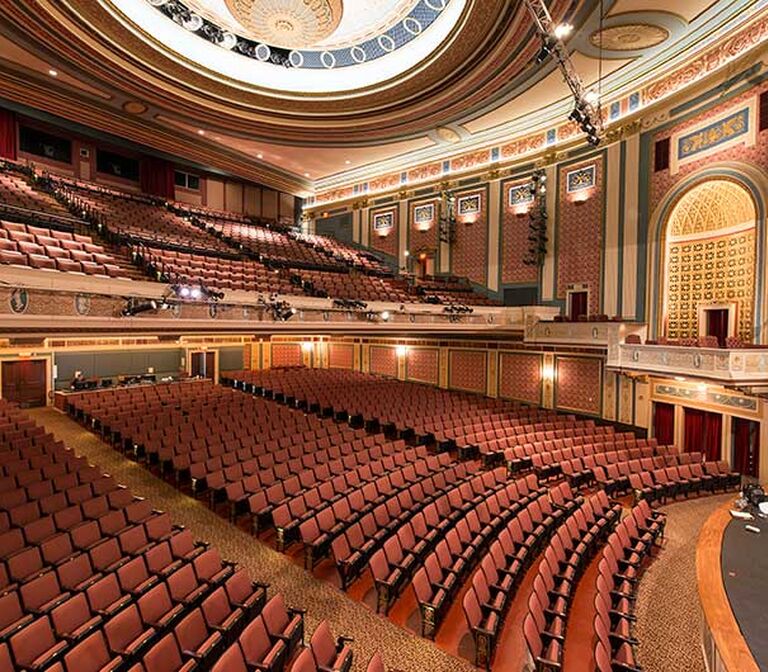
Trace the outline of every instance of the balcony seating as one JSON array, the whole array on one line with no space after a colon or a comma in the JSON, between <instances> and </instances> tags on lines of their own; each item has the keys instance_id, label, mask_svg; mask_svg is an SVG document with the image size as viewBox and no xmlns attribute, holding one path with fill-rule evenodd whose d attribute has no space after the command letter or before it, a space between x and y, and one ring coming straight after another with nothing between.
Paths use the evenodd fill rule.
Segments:
<instances>
[{"instance_id":1,"label":"balcony seating","mask_svg":"<svg viewBox=\"0 0 768 672\"><path fill-rule=\"evenodd\" d=\"M54 270L109 277L117 279L128 279L127 275L114 258L100 244L95 244L90 236L77 234L72 232L4 221L0 221L0 263L4 263L46 270Z\"/></svg>"}]
</instances>

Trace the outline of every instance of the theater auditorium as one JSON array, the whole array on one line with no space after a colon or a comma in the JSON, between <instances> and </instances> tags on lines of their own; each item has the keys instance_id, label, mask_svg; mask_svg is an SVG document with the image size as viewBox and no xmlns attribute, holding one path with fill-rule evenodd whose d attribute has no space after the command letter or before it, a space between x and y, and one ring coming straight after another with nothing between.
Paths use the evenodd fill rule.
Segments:
<instances>
[{"instance_id":1,"label":"theater auditorium","mask_svg":"<svg viewBox=\"0 0 768 672\"><path fill-rule=\"evenodd\" d=\"M768 322L768 0L16 0L0 3L0 672L757 672L768 668Z\"/></svg>"}]
</instances>

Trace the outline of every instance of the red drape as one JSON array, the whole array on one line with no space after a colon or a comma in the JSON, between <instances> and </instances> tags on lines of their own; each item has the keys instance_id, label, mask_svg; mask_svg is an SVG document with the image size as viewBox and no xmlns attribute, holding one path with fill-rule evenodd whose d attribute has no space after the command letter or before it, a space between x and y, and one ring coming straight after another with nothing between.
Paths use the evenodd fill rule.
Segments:
<instances>
[{"instance_id":1,"label":"red drape","mask_svg":"<svg viewBox=\"0 0 768 672\"><path fill-rule=\"evenodd\" d=\"M694 409L685 409L685 433L684 448L685 452L703 452L706 460L719 460L721 456L721 443L722 415Z\"/></svg>"},{"instance_id":2,"label":"red drape","mask_svg":"<svg viewBox=\"0 0 768 672\"><path fill-rule=\"evenodd\" d=\"M733 468L740 473L749 476L757 476L758 472L759 456L759 424L742 418L733 418L734 446L734 460Z\"/></svg>"},{"instance_id":3,"label":"red drape","mask_svg":"<svg viewBox=\"0 0 768 672\"><path fill-rule=\"evenodd\" d=\"M0 108L0 157L13 160L17 160L17 142L16 117L14 112Z\"/></svg>"},{"instance_id":4,"label":"red drape","mask_svg":"<svg viewBox=\"0 0 768 672\"><path fill-rule=\"evenodd\" d=\"M674 423L675 409L674 405L665 403L655 403L654 424L654 436L660 445L673 445L675 440L674 435Z\"/></svg>"},{"instance_id":5,"label":"red drape","mask_svg":"<svg viewBox=\"0 0 768 672\"><path fill-rule=\"evenodd\" d=\"M145 193L172 200L175 196L174 165L165 160L153 157L142 157L140 167L140 184L141 190Z\"/></svg>"}]
</instances>

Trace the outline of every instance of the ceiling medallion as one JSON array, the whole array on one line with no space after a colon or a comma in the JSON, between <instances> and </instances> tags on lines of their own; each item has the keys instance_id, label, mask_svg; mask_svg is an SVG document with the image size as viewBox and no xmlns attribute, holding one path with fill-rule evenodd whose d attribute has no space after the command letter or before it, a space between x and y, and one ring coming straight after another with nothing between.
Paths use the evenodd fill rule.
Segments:
<instances>
[{"instance_id":1,"label":"ceiling medallion","mask_svg":"<svg viewBox=\"0 0 768 672\"><path fill-rule=\"evenodd\" d=\"M594 32L590 37L590 41L595 47L613 51L632 51L649 48L657 45L668 39L670 35L669 31L660 26L645 24L627 24L605 28L601 31Z\"/></svg>"},{"instance_id":2,"label":"ceiling medallion","mask_svg":"<svg viewBox=\"0 0 768 672\"><path fill-rule=\"evenodd\" d=\"M235 18L259 40L271 44L290 49L300 49L311 48L331 35L337 28L341 20L343 9L342 0L226 0L227 6Z\"/></svg>"},{"instance_id":3,"label":"ceiling medallion","mask_svg":"<svg viewBox=\"0 0 768 672\"><path fill-rule=\"evenodd\" d=\"M131 114L137 114L137 115L145 113L148 109L146 105L140 102L136 101L126 101L122 106L123 110Z\"/></svg>"}]
</instances>

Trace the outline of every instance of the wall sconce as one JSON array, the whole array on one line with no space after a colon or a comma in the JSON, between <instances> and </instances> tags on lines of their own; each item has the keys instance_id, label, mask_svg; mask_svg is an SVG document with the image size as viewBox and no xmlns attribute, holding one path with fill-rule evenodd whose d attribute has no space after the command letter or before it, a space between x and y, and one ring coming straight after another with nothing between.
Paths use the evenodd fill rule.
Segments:
<instances>
[{"instance_id":1,"label":"wall sconce","mask_svg":"<svg viewBox=\"0 0 768 672\"><path fill-rule=\"evenodd\" d=\"M408 350L407 346L403 345L400 345L396 346L396 351L397 357L402 359L403 358L407 356Z\"/></svg>"},{"instance_id":2,"label":"wall sconce","mask_svg":"<svg viewBox=\"0 0 768 672\"><path fill-rule=\"evenodd\" d=\"M706 393L708 389L708 387L706 383L701 383L697 384L697 391L702 394Z\"/></svg>"},{"instance_id":3,"label":"wall sconce","mask_svg":"<svg viewBox=\"0 0 768 672\"><path fill-rule=\"evenodd\" d=\"M590 191L587 189L583 189L576 192L571 196L571 201L576 205L581 205L585 203L589 199L590 195Z\"/></svg>"},{"instance_id":4,"label":"wall sconce","mask_svg":"<svg viewBox=\"0 0 768 672\"><path fill-rule=\"evenodd\" d=\"M479 215L475 214L471 215L468 215L463 217L463 223L468 226L469 225L475 224L478 220L479 219Z\"/></svg>"},{"instance_id":5,"label":"wall sconce","mask_svg":"<svg viewBox=\"0 0 768 672\"><path fill-rule=\"evenodd\" d=\"M389 233L389 229L382 229L377 231L377 234L379 238L385 238L387 237Z\"/></svg>"},{"instance_id":6,"label":"wall sconce","mask_svg":"<svg viewBox=\"0 0 768 672\"><path fill-rule=\"evenodd\" d=\"M312 342L302 342L301 344L301 348L304 353L308 353L312 352L314 346Z\"/></svg>"},{"instance_id":7,"label":"wall sconce","mask_svg":"<svg viewBox=\"0 0 768 672\"><path fill-rule=\"evenodd\" d=\"M420 253L418 258L419 258L420 261L423 261L427 259L427 254L423 252L421 253Z\"/></svg>"},{"instance_id":8,"label":"wall sconce","mask_svg":"<svg viewBox=\"0 0 768 672\"><path fill-rule=\"evenodd\" d=\"M432 227L433 222L431 221L427 221L425 222L421 222L417 224L416 225L416 230L420 232L425 232L429 231Z\"/></svg>"},{"instance_id":9,"label":"wall sconce","mask_svg":"<svg viewBox=\"0 0 768 672\"><path fill-rule=\"evenodd\" d=\"M410 256L410 252L407 250L405 250L403 254L404 254L404 257L408 258Z\"/></svg>"},{"instance_id":10,"label":"wall sconce","mask_svg":"<svg viewBox=\"0 0 768 672\"><path fill-rule=\"evenodd\" d=\"M541 371L541 377L543 381L551 383L554 379L554 366L551 364L543 364Z\"/></svg>"},{"instance_id":11,"label":"wall sconce","mask_svg":"<svg viewBox=\"0 0 768 672\"><path fill-rule=\"evenodd\" d=\"M520 205L522 206L517 206L513 208L513 212L516 217L520 218L524 217L528 215L530 211L530 207L527 205Z\"/></svg>"}]
</instances>

